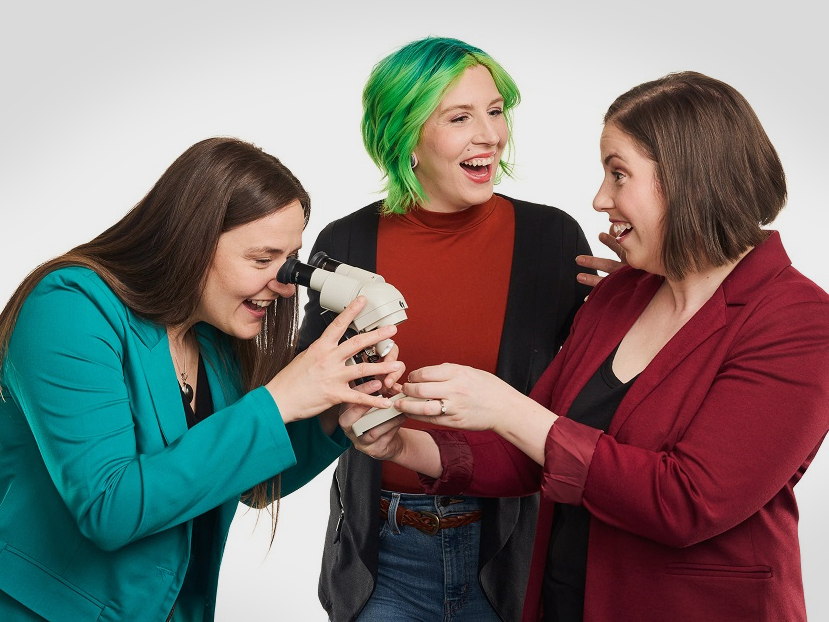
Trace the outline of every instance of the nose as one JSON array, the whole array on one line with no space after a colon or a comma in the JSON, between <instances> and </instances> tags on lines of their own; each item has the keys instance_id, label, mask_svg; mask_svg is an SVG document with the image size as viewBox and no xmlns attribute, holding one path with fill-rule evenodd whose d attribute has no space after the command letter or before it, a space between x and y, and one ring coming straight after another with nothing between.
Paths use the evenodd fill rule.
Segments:
<instances>
[{"instance_id":1,"label":"nose","mask_svg":"<svg viewBox=\"0 0 829 622\"><path fill-rule=\"evenodd\" d=\"M614 204L610 193L607 188L608 180L604 179L600 187L592 202L593 209L599 212L606 211L612 208Z\"/></svg>"},{"instance_id":2,"label":"nose","mask_svg":"<svg viewBox=\"0 0 829 622\"><path fill-rule=\"evenodd\" d=\"M269 289L281 297L289 298L296 293L296 285L292 284L283 284L274 278L269 281L268 286Z\"/></svg>"},{"instance_id":3,"label":"nose","mask_svg":"<svg viewBox=\"0 0 829 622\"><path fill-rule=\"evenodd\" d=\"M477 132L474 141L481 144L492 145L497 145L500 141L500 136L497 125L500 119L491 116L487 114L479 118L477 125Z\"/></svg>"}]
</instances>

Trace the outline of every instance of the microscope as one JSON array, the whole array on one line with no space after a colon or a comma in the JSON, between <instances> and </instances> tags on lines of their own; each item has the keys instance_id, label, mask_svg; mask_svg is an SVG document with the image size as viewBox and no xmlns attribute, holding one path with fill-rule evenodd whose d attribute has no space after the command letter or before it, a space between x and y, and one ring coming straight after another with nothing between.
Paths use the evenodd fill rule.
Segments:
<instances>
[{"instance_id":1,"label":"microscope","mask_svg":"<svg viewBox=\"0 0 829 622\"><path fill-rule=\"evenodd\" d=\"M294 258L289 258L278 271L276 278L280 283L301 285L319 292L319 303L322 308L333 313L340 313L355 299L362 294L366 299L366 305L352 322L346 333L346 338L381 327L399 323L408 318L405 311L408 307L401 293L380 275L331 259L325 252L319 251L305 264ZM371 409L352 427L356 435L360 436L367 430L400 414L392 405L386 409ZM386 339L356 354L348 363L365 362L376 362L391 351L394 345L392 340ZM396 400L404 395L398 394L391 399Z\"/></svg>"}]
</instances>

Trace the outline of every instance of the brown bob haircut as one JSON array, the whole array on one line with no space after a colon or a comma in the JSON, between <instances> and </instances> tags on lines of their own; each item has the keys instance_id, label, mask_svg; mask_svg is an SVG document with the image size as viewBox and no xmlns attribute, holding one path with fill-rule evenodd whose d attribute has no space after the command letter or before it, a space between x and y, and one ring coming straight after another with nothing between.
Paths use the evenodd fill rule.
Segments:
<instances>
[{"instance_id":1,"label":"brown bob haircut","mask_svg":"<svg viewBox=\"0 0 829 622\"><path fill-rule=\"evenodd\" d=\"M779 157L755 113L744 97L728 84L696 72L678 72L638 85L615 100L604 117L605 124L612 124L630 136L655 164L658 184L666 205L665 230L662 257L667 276L680 280L690 272L710 266L720 266L737 259L747 250L765 240L767 233L760 227L772 222L785 204L787 195L785 176Z\"/></svg>"}]
</instances>

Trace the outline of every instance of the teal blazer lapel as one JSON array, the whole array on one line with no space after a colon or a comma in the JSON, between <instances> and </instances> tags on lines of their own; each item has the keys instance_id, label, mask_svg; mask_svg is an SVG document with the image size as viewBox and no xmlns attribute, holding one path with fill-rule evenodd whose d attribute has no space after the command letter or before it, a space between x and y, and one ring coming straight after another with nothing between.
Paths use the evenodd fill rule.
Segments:
<instances>
[{"instance_id":1,"label":"teal blazer lapel","mask_svg":"<svg viewBox=\"0 0 829 622\"><path fill-rule=\"evenodd\" d=\"M138 350L149 396L152 403L165 444L169 445L187 430L187 425L183 410L175 371L169 350L169 344L165 328L130 312L130 325L139 342ZM133 370L133 373L138 373L142 370Z\"/></svg>"},{"instance_id":2,"label":"teal blazer lapel","mask_svg":"<svg viewBox=\"0 0 829 622\"><path fill-rule=\"evenodd\" d=\"M241 385L241 377L231 377L239 374L238 369L231 365L231 361L226 360L225 355L220 354L219 341L228 340L226 335L208 324L198 323L194 328L203 362L205 367L215 410L220 410L239 400L243 396L239 389ZM224 344L222 351L233 351L229 344Z\"/></svg>"},{"instance_id":3,"label":"teal blazer lapel","mask_svg":"<svg viewBox=\"0 0 829 622\"><path fill-rule=\"evenodd\" d=\"M187 431L187 424L184 414L175 370L169 350L169 341L164 327L130 313L131 326L140 343L139 353L149 395L154 407L159 427L166 445L170 444ZM215 341L221 337L215 329L205 324L197 324L195 330L204 362L215 410L222 410L241 396L232 391L233 384L227 376L227 367L221 359ZM226 534L238 506L239 498L235 496L218 507L218 524L217 534Z\"/></svg>"}]
</instances>

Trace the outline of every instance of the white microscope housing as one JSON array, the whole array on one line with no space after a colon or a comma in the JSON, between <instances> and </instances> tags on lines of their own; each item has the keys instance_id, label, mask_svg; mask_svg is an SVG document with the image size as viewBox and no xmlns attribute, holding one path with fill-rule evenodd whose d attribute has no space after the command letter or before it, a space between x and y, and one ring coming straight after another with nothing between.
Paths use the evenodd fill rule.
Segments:
<instances>
[{"instance_id":1,"label":"white microscope housing","mask_svg":"<svg viewBox=\"0 0 829 622\"><path fill-rule=\"evenodd\" d=\"M339 313L360 295L367 299L364 307L351 323L351 328L358 333L366 332L382 326L395 325L407 319L406 311L408 307L401 293L377 274L333 260L323 252L317 252L306 265L295 259L289 259L280 269L277 275L277 280L283 283L292 283L302 285L319 292L319 303L321 307L335 313ZM377 343L375 347L377 357L387 356L394 344L393 340L387 339Z\"/></svg>"}]
</instances>

